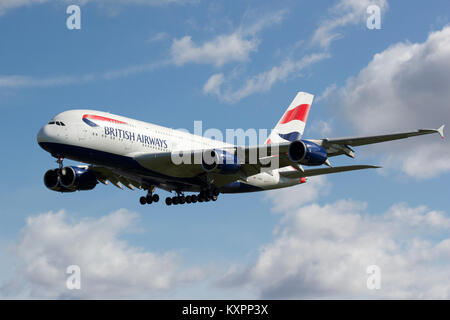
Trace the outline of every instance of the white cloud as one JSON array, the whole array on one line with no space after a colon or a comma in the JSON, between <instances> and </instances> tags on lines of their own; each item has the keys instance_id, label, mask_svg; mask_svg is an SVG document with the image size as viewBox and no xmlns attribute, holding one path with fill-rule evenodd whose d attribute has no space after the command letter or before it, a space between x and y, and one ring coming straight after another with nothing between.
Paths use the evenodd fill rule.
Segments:
<instances>
[{"instance_id":1,"label":"white cloud","mask_svg":"<svg viewBox=\"0 0 450 320\"><path fill-rule=\"evenodd\" d=\"M173 62L177 65L183 65L187 63L212 64L218 67L230 62L239 62L248 61L250 53L256 51L260 42L257 36L258 33L270 26L281 22L285 13L284 9L272 13L260 16L255 22L241 25L237 30L229 34L222 34L209 41L207 41L200 45L194 43L191 36L185 36L180 39L174 39L171 48L171 54Z\"/></svg>"},{"instance_id":2,"label":"white cloud","mask_svg":"<svg viewBox=\"0 0 450 320\"><path fill-rule=\"evenodd\" d=\"M450 25L441 30L431 33L423 43L398 43L375 55L368 65L355 77L348 79L344 87L335 89L333 94L328 94L330 101L342 111L342 115L355 127L360 134L366 134L370 135L387 132L396 132L406 130L415 130L419 128L436 128L443 124L450 124ZM443 143L437 135L411 139L403 142L383 144L372 150L389 150L390 156L385 159L384 166L399 168L408 175L419 178L433 177L440 173L450 171L450 149L447 142Z\"/></svg>"},{"instance_id":3,"label":"white cloud","mask_svg":"<svg viewBox=\"0 0 450 320\"><path fill-rule=\"evenodd\" d=\"M326 100L334 93L337 88L337 85L335 84L333 84L329 86L317 97L316 97L314 101L317 103L321 101Z\"/></svg>"},{"instance_id":4,"label":"white cloud","mask_svg":"<svg viewBox=\"0 0 450 320\"><path fill-rule=\"evenodd\" d=\"M159 33L152 34L147 40L148 43L152 43L161 41L167 39L169 35L165 32L157 32Z\"/></svg>"},{"instance_id":5,"label":"white cloud","mask_svg":"<svg viewBox=\"0 0 450 320\"><path fill-rule=\"evenodd\" d=\"M253 22L241 27L233 33L228 35L221 35L212 40L201 45L195 45L192 40L191 37L187 36L179 40L175 39L171 49L174 63L181 65L188 62L205 63L221 66L229 62L236 61L245 61L249 60L249 55L251 51L256 51L259 44L259 40L256 36L259 32L268 26L281 22L286 11L282 10L265 17L260 17ZM299 59L294 59L290 57L285 58L280 64L244 80L239 88L232 88L232 83L238 82L235 78L241 78L241 75L237 75L235 71L226 77L222 72L211 75L205 83L203 87L204 94L212 94L224 101L234 103L244 98L256 93L265 92L269 91L274 84L285 80L292 75L301 76L300 72L310 65L329 57L328 53L321 52L306 55Z\"/></svg>"},{"instance_id":6,"label":"white cloud","mask_svg":"<svg viewBox=\"0 0 450 320\"><path fill-rule=\"evenodd\" d=\"M91 73L80 75L58 76L39 77L23 75L0 75L0 88L15 88L38 87L49 87L60 86L89 83L100 80L111 80L128 77L128 76L145 72L150 72L158 68L163 67L169 64L169 61L158 61L154 63L131 66L120 69L112 70L99 73Z\"/></svg>"},{"instance_id":7,"label":"white cloud","mask_svg":"<svg viewBox=\"0 0 450 320\"><path fill-rule=\"evenodd\" d=\"M348 25L360 23L365 27L366 26L365 19L367 19L366 11L369 5L379 5L382 14L387 10L388 6L387 0L340 0L337 4L330 9L329 17L321 22L313 34L311 42L324 48L328 48L332 41L336 40L342 36L338 30Z\"/></svg>"},{"instance_id":8,"label":"white cloud","mask_svg":"<svg viewBox=\"0 0 450 320\"><path fill-rule=\"evenodd\" d=\"M35 4L40 4L48 2L50 0L4 0L0 1L0 15L4 14L7 10L18 8L18 7L27 6Z\"/></svg>"},{"instance_id":9,"label":"white cloud","mask_svg":"<svg viewBox=\"0 0 450 320\"><path fill-rule=\"evenodd\" d=\"M224 75L221 73L217 74L215 74L210 77L205 84L203 88L203 92L206 94L211 94L220 95L220 90L221 86L224 81Z\"/></svg>"},{"instance_id":10,"label":"white cloud","mask_svg":"<svg viewBox=\"0 0 450 320\"><path fill-rule=\"evenodd\" d=\"M446 229L450 229L450 218L446 217L442 212L436 211L430 211L424 206L413 208L409 208L405 203L401 203L395 205L391 207L387 215L393 217L397 220L399 224L414 227L428 226L436 228Z\"/></svg>"},{"instance_id":11,"label":"white cloud","mask_svg":"<svg viewBox=\"0 0 450 320\"><path fill-rule=\"evenodd\" d=\"M133 231L136 225L137 214L122 209L97 219L83 219L77 222L72 220L64 211L46 213L28 218L19 240L11 250L19 260L16 276L11 282L2 287L2 291L5 296L16 296L36 298L117 298L150 297L175 288L185 283L199 279L200 273L197 269L181 270L179 257L175 252L155 253L131 246L119 238L122 233ZM81 290L67 290L66 285L66 268L70 265L78 265L81 269Z\"/></svg>"},{"instance_id":12,"label":"white cloud","mask_svg":"<svg viewBox=\"0 0 450 320\"><path fill-rule=\"evenodd\" d=\"M152 71L157 68L163 67L173 63L180 65L190 62L211 64L219 66L231 61L246 61L250 52L256 50L259 42L256 35L265 28L282 21L285 11L280 10L270 14L260 15L256 21L249 23L244 23L233 33L226 35L220 35L210 41L198 46L192 41L190 36L186 36L180 39L174 39L171 48L172 57L168 60L164 60L153 63L132 66L120 69L108 71L101 73L91 73L82 75L56 76L39 77L24 75L0 75L0 88L46 87L70 85L87 83L100 80L109 80L126 77L135 74ZM219 77L212 77L212 82L204 87L206 93L218 93L220 89ZM159 41L164 39L168 36L167 33L161 32L154 35L147 40L150 42ZM142 1L135 1L132 3L139 3ZM214 89L214 84L217 89Z\"/></svg>"},{"instance_id":13,"label":"white cloud","mask_svg":"<svg viewBox=\"0 0 450 320\"><path fill-rule=\"evenodd\" d=\"M383 13L387 10L388 6L387 0L341 0L334 6L330 10L328 18L322 21L316 29L310 41L310 45L318 45L325 51L306 55L300 59L285 58L280 64L249 78L237 89L232 88L231 83L237 82L234 75L226 76L222 73L213 74L204 85L203 92L206 94L212 94L227 102L234 103L253 94L269 91L275 83L286 80L290 75L295 75L307 66L320 61L331 56L328 52L328 48L331 42L340 37L338 30L345 26L353 24L363 23L365 27L366 12L368 5L378 5ZM211 60L201 55L197 51L198 60L204 59L206 63ZM238 55L241 61L246 60L249 54ZM239 60L225 51L224 52L229 55L229 60ZM324 93L319 99L323 99L331 92L329 91ZM221 65L225 63L222 59L218 61L217 65ZM191 46L185 46L189 54ZM247 46L246 52L251 51L250 46ZM222 86L226 86L225 90Z\"/></svg>"},{"instance_id":14,"label":"white cloud","mask_svg":"<svg viewBox=\"0 0 450 320\"><path fill-rule=\"evenodd\" d=\"M450 298L450 284L447 280L450 276L450 218L442 212L432 211L424 207L411 208L404 204L393 205L386 213L379 215L368 214L366 204L349 200L343 200L324 205L312 204L295 209L286 210L283 218L275 229L273 241L261 248L255 262L248 266L233 267L220 281L221 286L234 287L246 286L253 289L263 298L396 298L431 298L446 299ZM381 270L381 290L369 290L366 285L368 277L365 270L369 265L378 265Z\"/></svg>"},{"instance_id":15,"label":"white cloud","mask_svg":"<svg viewBox=\"0 0 450 320\"><path fill-rule=\"evenodd\" d=\"M316 200L321 196L329 194L330 186L326 176L317 176L309 178L305 184L298 185L285 189L278 189L265 192L265 199L272 201L274 206L273 209L276 212L284 212Z\"/></svg>"},{"instance_id":16,"label":"white cloud","mask_svg":"<svg viewBox=\"0 0 450 320\"><path fill-rule=\"evenodd\" d=\"M220 67L227 62L236 61L242 62L248 60L248 57L251 51L255 51L259 42L255 39L246 39L239 33L234 33L229 35L221 35L210 41L198 46L192 41L191 36L186 36L180 39L174 39L171 49L171 53L173 60L176 65L182 65L188 63L199 63L212 64Z\"/></svg>"},{"instance_id":17,"label":"white cloud","mask_svg":"<svg viewBox=\"0 0 450 320\"><path fill-rule=\"evenodd\" d=\"M436 138L426 141L422 140L418 143L416 143L409 141L397 149L393 148L385 147L382 150L389 154L383 157L383 166L387 169L395 169L400 168L403 173L411 177L418 179L426 179L435 177L439 175L450 171L450 152L448 142L436 142Z\"/></svg>"},{"instance_id":18,"label":"white cloud","mask_svg":"<svg viewBox=\"0 0 450 320\"><path fill-rule=\"evenodd\" d=\"M309 124L305 130L305 136L318 138L316 137L323 138L330 137L333 131L332 126L332 120L325 121L323 120L314 120Z\"/></svg>"},{"instance_id":19,"label":"white cloud","mask_svg":"<svg viewBox=\"0 0 450 320\"><path fill-rule=\"evenodd\" d=\"M307 55L298 60L286 59L278 66L274 66L269 70L262 72L247 79L240 88L234 89L231 87L230 82L234 82L232 78L226 79L220 74L215 74L211 76L204 86L204 93L213 94L225 101L232 103L236 102L255 93L265 92L269 91L274 84L281 81L285 81L288 77L293 75L297 76L301 76L300 71L311 65L329 57L329 54L325 53L317 53L313 54ZM224 89L222 89L222 85L226 83L228 86ZM216 81L220 79L222 81Z\"/></svg>"}]
</instances>

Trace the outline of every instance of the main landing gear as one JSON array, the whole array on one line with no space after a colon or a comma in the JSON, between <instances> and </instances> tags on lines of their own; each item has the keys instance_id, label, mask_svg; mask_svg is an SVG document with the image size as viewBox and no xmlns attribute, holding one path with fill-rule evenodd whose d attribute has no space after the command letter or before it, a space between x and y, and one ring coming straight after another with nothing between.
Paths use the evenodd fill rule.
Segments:
<instances>
[{"instance_id":1,"label":"main landing gear","mask_svg":"<svg viewBox=\"0 0 450 320\"><path fill-rule=\"evenodd\" d=\"M165 200L166 205L171 206L169 205L187 204L201 202L217 201L219 193L217 189L213 189L215 190L206 190L202 191L197 195L192 195L184 196L181 192L177 192L177 196L171 197L167 197Z\"/></svg>"},{"instance_id":2,"label":"main landing gear","mask_svg":"<svg viewBox=\"0 0 450 320\"><path fill-rule=\"evenodd\" d=\"M156 203L159 201L159 195L157 194L153 194L153 193L149 191L147 195L148 196L141 196L139 200L141 205Z\"/></svg>"},{"instance_id":3,"label":"main landing gear","mask_svg":"<svg viewBox=\"0 0 450 320\"><path fill-rule=\"evenodd\" d=\"M189 195L185 196L181 191L176 191L177 195L178 196L168 197L165 200L166 205L171 206L169 205L188 204L202 202L217 201L219 194L219 189L215 188L204 189L198 194ZM148 189L148 195L140 197L139 201L141 205L150 204L158 202L160 198L158 194L152 193L156 190L153 186L152 188Z\"/></svg>"}]
</instances>

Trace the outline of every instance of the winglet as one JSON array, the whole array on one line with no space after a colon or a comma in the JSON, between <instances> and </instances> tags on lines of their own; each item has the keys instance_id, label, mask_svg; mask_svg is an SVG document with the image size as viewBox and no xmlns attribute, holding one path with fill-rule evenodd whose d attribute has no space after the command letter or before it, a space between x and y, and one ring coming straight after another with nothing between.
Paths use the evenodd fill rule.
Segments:
<instances>
[{"instance_id":1,"label":"winglet","mask_svg":"<svg viewBox=\"0 0 450 320\"><path fill-rule=\"evenodd\" d=\"M444 134L443 130L445 126L446 125L442 125L441 127L437 129L437 131L440 135L443 140L444 138Z\"/></svg>"}]
</instances>

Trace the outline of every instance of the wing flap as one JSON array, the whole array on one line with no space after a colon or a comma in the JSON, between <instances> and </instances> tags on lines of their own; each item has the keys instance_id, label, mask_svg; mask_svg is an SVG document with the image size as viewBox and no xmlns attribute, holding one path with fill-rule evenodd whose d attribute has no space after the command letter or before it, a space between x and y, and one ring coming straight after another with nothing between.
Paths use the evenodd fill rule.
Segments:
<instances>
[{"instance_id":1,"label":"wing flap","mask_svg":"<svg viewBox=\"0 0 450 320\"><path fill-rule=\"evenodd\" d=\"M98 166L90 166L90 170L96 175L97 180L106 185L110 183L118 188L123 190L122 184L129 189L134 191L134 188L142 189L142 185L138 181L131 178L123 176L112 170L106 167Z\"/></svg>"}]
</instances>

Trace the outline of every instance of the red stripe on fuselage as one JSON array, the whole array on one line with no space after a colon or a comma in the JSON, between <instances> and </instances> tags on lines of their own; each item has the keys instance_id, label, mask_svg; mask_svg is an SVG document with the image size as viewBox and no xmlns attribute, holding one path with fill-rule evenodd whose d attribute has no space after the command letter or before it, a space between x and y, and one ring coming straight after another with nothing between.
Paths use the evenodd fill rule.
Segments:
<instances>
[{"instance_id":1,"label":"red stripe on fuselage","mask_svg":"<svg viewBox=\"0 0 450 320\"><path fill-rule=\"evenodd\" d=\"M306 122L309 113L310 107L310 105L306 104L302 104L288 111L282 119L280 123L283 124L287 123L293 120L299 120L305 122Z\"/></svg>"},{"instance_id":2,"label":"red stripe on fuselage","mask_svg":"<svg viewBox=\"0 0 450 320\"><path fill-rule=\"evenodd\" d=\"M86 118L94 120L106 121L119 124L128 124L125 122L114 119L101 116L85 114L84 116L83 114L83 119Z\"/></svg>"}]
</instances>

